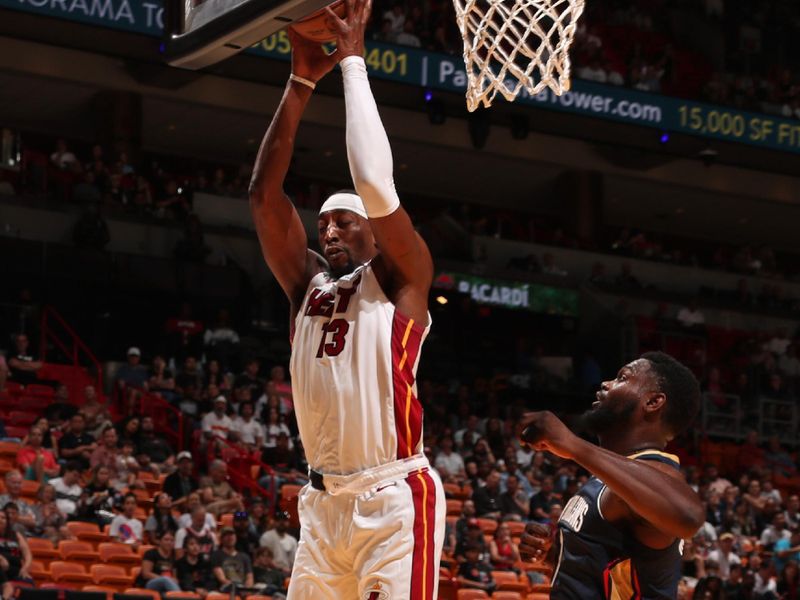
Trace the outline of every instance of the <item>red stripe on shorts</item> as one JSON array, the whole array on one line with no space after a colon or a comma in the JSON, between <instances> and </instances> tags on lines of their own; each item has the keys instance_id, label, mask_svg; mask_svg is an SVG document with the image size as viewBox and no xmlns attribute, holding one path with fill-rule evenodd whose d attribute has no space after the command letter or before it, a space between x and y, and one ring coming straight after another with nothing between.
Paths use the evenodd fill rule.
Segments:
<instances>
[{"instance_id":1,"label":"red stripe on shorts","mask_svg":"<svg viewBox=\"0 0 800 600\"><path fill-rule=\"evenodd\" d=\"M414 510L414 524L413 528L414 542L412 561L410 600L436 600L433 596L438 573L435 569L435 542L434 537L436 514L436 492L435 483L425 469L412 472L406 480L412 491Z\"/></svg>"}]
</instances>

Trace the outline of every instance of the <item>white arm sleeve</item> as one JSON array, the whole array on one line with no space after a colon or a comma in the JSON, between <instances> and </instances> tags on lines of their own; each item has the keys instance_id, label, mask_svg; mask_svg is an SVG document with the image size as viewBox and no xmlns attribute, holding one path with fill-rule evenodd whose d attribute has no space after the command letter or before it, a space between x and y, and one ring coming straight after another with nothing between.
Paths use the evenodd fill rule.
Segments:
<instances>
[{"instance_id":1,"label":"white arm sleeve","mask_svg":"<svg viewBox=\"0 0 800 600\"><path fill-rule=\"evenodd\" d=\"M354 185L370 218L378 218L388 216L401 205L393 182L393 163L390 145L369 86L365 62L361 56L348 56L340 62L343 76L346 111L346 139L348 160Z\"/></svg>"}]
</instances>

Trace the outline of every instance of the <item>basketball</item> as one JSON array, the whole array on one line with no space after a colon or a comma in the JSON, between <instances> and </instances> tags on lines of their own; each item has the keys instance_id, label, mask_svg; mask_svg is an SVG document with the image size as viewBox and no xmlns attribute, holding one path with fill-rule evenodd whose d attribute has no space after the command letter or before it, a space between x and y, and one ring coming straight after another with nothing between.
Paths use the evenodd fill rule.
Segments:
<instances>
[{"instance_id":1,"label":"basketball","mask_svg":"<svg viewBox=\"0 0 800 600\"><path fill-rule=\"evenodd\" d=\"M336 33L334 29L330 28L327 21L328 17L326 10L323 8L292 24L290 27L302 37L308 40L319 43L325 43L334 41L336 37ZM343 0L338 0L329 6L340 18L345 18L346 10Z\"/></svg>"}]
</instances>

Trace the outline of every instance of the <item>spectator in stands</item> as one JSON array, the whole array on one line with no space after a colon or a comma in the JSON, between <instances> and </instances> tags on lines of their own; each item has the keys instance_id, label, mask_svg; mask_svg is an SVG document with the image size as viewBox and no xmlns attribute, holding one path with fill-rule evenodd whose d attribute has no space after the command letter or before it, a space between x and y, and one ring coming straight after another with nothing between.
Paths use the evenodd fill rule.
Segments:
<instances>
[{"instance_id":1,"label":"spectator in stands","mask_svg":"<svg viewBox=\"0 0 800 600\"><path fill-rule=\"evenodd\" d=\"M466 479L465 467L463 457L453 450L454 441L451 435L442 435L439 440L439 444L440 452L436 457L434 465L444 482L460 482Z\"/></svg>"},{"instance_id":2,"label":"spectator in stands","mask_svg":"<svg viewBox=\"0 0 800 600\"><path fill-rule=\"evenodd\" d=\"M21 496L23 482L23 478L19 470L14 469L6 473L4 478L6 493L0 495L0 510L11 502L17 505L19 515L18 522L23 525L26 531L34 530L35 526L35 517L32 506L25 500Z\"/></svg>"},{"instance_id":3,"label":"spectator in stands","mask_svg":"<svg viewBox=\"0 0 800 600\"><path fill-rule=\"evenodd\" d=\"M614 282L615 286L621 289L626 290L634 291L642 288L642 284L633 273L632 265L626 262L621 264L619 275L616 277Z\"/></svg>"},{"instance_id":4,"label":"spectator in stands","mask_svg":"<svg viewBox=\"0 0 800 600\"><path fill-rule=\"evenodd\" d=\"M236 534L236 549L253 558L255 549L259 547L260 539L258 535L252 530L248 513L245 511L238 511L233 514L233 528Z\"/></svg>"},{"instance_id":5,"label":"spectator in stands","mask_svg":"<svg viewBox=\"0 0 800 600\"><path fill-rule=\"evenodd\" d=\"M454 436L454 440L457 447L462 453L472 448L480 438L481 434L478 430L480 421L476 415L471 414L468 418L464 428L455 432Z\"/></svg>"},{"instance_id":6,"label":"spectator in stands","mask_svg":"<svg viewBox=\"0 0 800 600\"><path fill-rule=\"evenodd\" d=\"M258 377L260 366L260 361L256 358L250 358L245 364L245 369L236 379L234 383L234 388L248 387L251 391L251 397L254 397L262 391L264 386L264 380Z\"/></svg>"},{"instance_id":7,"label":"spectator in stands","mask_svg":"<svg viewBox=\"0 0 800 600\"><path fill-rule=\"evenodd\" d=\"M273 598L281 598L285 596L287 592L284 583L286 577L284 572L275 566L272 554L269 548L261 547L256 549L253 559L253 569L254 581L256 585L260 584L265 586L263 593L267 595L272 595Z\"/></svg>"},{"instance_id":8,"label":"spectator in stands","mask_svg":"<svg viewBox=\"0 0 800 600\"><path fill-rule=\"evenodd\" d=\"M480 517L484 518L499 519L502 515L500 503L500 474L496 469L492 469L488 475L484 486L474 491L472 498L475 504L476 514Z\"/></svg>"},{"instance_id":9,"label":"spectator in stands","mask_svg":"<svg viewBox=\"0 0 800 600\"><path fill-rule=\"evenodd\" d=\"M757 564L758 568L754 567L755 571L755 577L754 594L757 599L771 600L777 598L777 580L772 576L772 572L769 561L764 561ZM759 558L759 555L754 555L754 558Z\"/></svg>"},{"instance_id":10,"label":"spectator in stands","mask_svg":"<svg viewBox=\"0 0 800 600\"><path fill-rule=\"evenodd\" d=\"M102 465L108 468L113 485L117 485L119 477L117 460L119 452L118 449L118 436L115 428L111 425L107 425L102 434L96 448L92 453L90 460L90 464L92 468Z\"/></svg>"},{"instance_id":11,"label":"spectator in stands","mask_svg":"<svg viewBox=\"0 0 800 600\"><path fill-rule=\"evenodd\" d=\"M718 467L712 463L705 464L704 477L710 491L716 491L721 497L730 488L732 487L732 483L729 480L724 478L719 475Z\"/></svg>"},{"instance_id":12,"label":"spectator in stands","mask_svg":"<svg viewBox=\"0 0 800 600\"><path fill-rule=\"evenodd\" d=\"M57 461L59 457L57 435L60 434L59 426L61 421L54 417L54 426L52 429L50 423L47 417L43 416L36 419L31 425L31 429L36 428L42 432L42 441L41 445L43 449L51 451ZM27 445L29 441L29 433L22 439L22 445Z\"/></svg>"},{"instance_id":13,"label":"spectator in stands","mask_svg":"<svg viewBox=\"0 0 800 600\"><path fill-rule=\"evenodd\" d=\"M201 544L197 537L189 536L185 539L183 556L176 563L176 571L178 583L182 591L196 593L203 599L214 585L211 567L209 560L201 551Z\"/></svg>"},{"instance_id":14,"label":"spectator in stands","mask_svg":"<svg viewBox=\"0 0 800 600\"><path fill-rule=\"evenodd\" d=\"M183 512L178 519L179 528L183 528L192 524L192 514L196 506L203 506L199 492L192 492L188 497ZM206 512L205 517L206 524L211 530L216 532L217 526L217 521L213 514Z\"/></svg>"},{"instance_id":15,"label":"spectator in stands","mask_svg":"<svg viewBox=\"0 0 800 600\"><path fill-rule=\"evenodd\" d=\"M705 324L705 315L698 307L696 299L692 299L687 306L682 307L677 314L677 321L684 327L688 329L701 329Z\"/></svg>"},{"instance_id":16,"label":"spectator in stands","mask_svg":"<svg viewBox=\"0 0 800 600\"><path fill-rule=\"evenodd\" d=\"M174 508L182 508L186 503L190 494L198 489L198 485L196 480L193 476L193 463L192 456L188 451L183 451L178 454L176 459L177 465L177 469L164 480L163 491L171 497Z\"/></svg>"},{"instance_id":17,"label":"spectator in stands","mask_svg":"<svg viewBox=\"0 0 800 600\"><path fill-rule=\"evenodd\" d=\"M516 563L520 562L521 558L517 547L512 540L508 524L500 522L489 545L491 563L495 570L508 571L514 571Z\"/></svg>"},{"instance_id":18,"label":"spectator in stands","mask_svg":"<svg viewBox=\"0 0 800 600\"><path fill-rule=\"evenodd\" d=\"M82 470L89 469L92 452L96 449L97 445L93 436L85 431L86 420L84 414L79 412L74 414L69 421L69 428L59 441L60 456L67 460L76 461Z\"/></svg>"},{"instance_id":19,"label":"spectator in stands","mask_svg":"<svg viewBox=\"0 0 800 600\"><path fill-rule=\"evenodd\" d=\"M286 436L288 443L288 447L291 451L293 445L291 439L291 433L285 422L283 421L277 406L269 406L267 409L267 416L265 420L265 437L264 448L273 449L277 446L277 437L282 434Z\"/></svg>"},{"instance_id":20,"label":"spectator in stands","mask_svg":"<svg viewBox=\"0 0 800 600\"><path fill-rule=\"evenodd\" d=\"M80 171L80 165L74 153L70 151L70 150L65 139L58 139L56 143L56 149L50 156L50 161L54 167L62 171L68 171L75 172Z\"/></svg>"},{"instance_id":21,"label":"spectator in stands","mask_svg":"<svg viewBox=\"0 0 800 600\"><path fill-rule=\"evenodd\" d=\"M235 359L238 354L240 339L238 333L231 327L229 312L223 309L219 311L215 325L211 328L207 329L204 335L204 344L207 354L211 357L218 359L223 367L231 368L231 362Z\"/></svg>"},{"instance_id":22,"label":"spectator in stands","mask_svg":"<svg viewBox=\"0 0 800 600\"><path fill-rule=\"evenodd\" d=\"M138 415L124 417L116 426L117 432L117 445L121 447L124 442L131 442L135 447L138 443L141 421Z\"/></svg>"},{"instance_id":23,"label":"spectator in stands","mask_svg":"<svg viewBox=\"0 0 800 600\"><path fill-rule=\"evenodd\" d=\"M766 550L771 551L776 543L780 540L784 539L788 540L792 534L786 527L786 521L784 512L780 511L773 514L771 523L765 527L761 533L759 541L760 545Z\"/></svg>"},{"instance_id":24,"label":"spectator in stands","mask_svg":"<svg viewBox=\"0 0 800 600\"><path fill-rule=\"evenodd\" d=\"M237 493L227 481L227 464L221 460L215 460L209 466L208 475L201 483L201 497L208 511L217 516L226 513L244 510L241 495Z\"/></svg>"},{"instance_id":25,"label":"spectator in stands","mask_svg":"<svg viewBox=\"0 0 800 600\"><path fill-rule=\"evenodd\" d=\"M209 561L211 554L218 544L213 517L210 524L207 518L208 515L204 506L198 502L197 504L192 507L190 515L190 523L179 529L176 535L175 545L177 557L181 557L184 553L185 543L189 538L193 538L199 541L201 554Z\"/></svg>"},{"instance_id":26,"label":"spectator in stands","mask_svg":"<svg viewBox=\"0 0 800 600\"><path fill-rule=\"evenodd\" d=\"M470 499L465 499L462 505L462 510L461 514L456 522L455 526L456 544L463 544L467 537L467 531L470 522L475 519L476 513L474 502Z\"/></svg>"},{"instance_id":27,"label":"spectator in stands","mask_svg":"<svg viewBox=\"0 0 800 600\"><path fill-rule=\"evenodd\" d=\"M60 512L70 518L75 518L78 514L79 505L83 497L84 491L80 484L81 480L81 472L82 468L81 464L75 461L70 461L65 465L62 476L49 480L56 493L56 504Z\"/></svg>"},{"instance_id":28,"label":"spectator in stands","mask_svg":"<svg viewBox=\"0 0 800 600\"><path fill-rule=\"evenodd\" d=\"M86 495L81 514L83 519L96 522L102 526L108 523L114 516L112 512L114 506L119 495L112 485L111 470L105 465L99 464L92 468L92 476L85 489Z\"/></svg>"},{"instance_id":29,"label":"spectator in stands","mask_svg":"<svg viewBox=\"0 0 800 600\"><path fill-rule=\"evenodd\" d=\"M415 25L411 19L406 19L402 31L395 36L394 42L399 45L408 46L417 48L421 47L421 42L419 37L414 33Z\"/></svg>"},{"instance_id":30,"label":"spectator in stands","mask_svg":"<svg viewBox=\"0 0 800 600\"><path fill-rule=\"evenodd\" d=\"M29 352L29 340L27 334L19 334L14 339L15 345L15 349L11 356L7 361L10 374L9 380L25 385L37 382L37 372L42 368L43 362L35 360Z\"/></svg>"},{"instance_id":31,"label":"spectator in stands","mask_svg":"<svg viewBox=\"0 0 800 600\"><path fill-rule=\"evenodd\" d=\"M22 581L32 584L33 582L29 571L32 561L32 555L24 535L13 530L5 509L0 511L0 560L0 579L3 583L2 588L2 598L14 598L14 581ZM13 506L13 503L5 507Z\"/></svg>"},{"instance_id":32,"label":"spectator in stands","mask_svg":"<svg viewBox=\"0 0 800 600\"><path fill-rule=\"evenodd\" d=\"M499 506L503 521L504 520L522 521L528 517L530 510L530 498L520 486L520 479L518 475L510 473L506 479L506 491L500 495Z\"/></svg>"},{"instance_id":33,"label":"spectator in stands","mask_svg":"<svg viewBox=\"0 0 800 600\"><path fill-rule=\"evenodd\" d=\"M57 504L56 491L53 485L49 484L42 484L37 493L37 497L38 503L33 506L33 511L35 519L35 525L31 532L37 537L43 537L51 540L55 546L61 539L68 539L72 536L65 527L67 520L67 515L62 512Z\"/></svg>"},{"instance_id":34,"label":"spectator in stands","mask_svg":"<svg viewBox=\"0 0 800 600\"><path fill-rule=\"evenodd\" d=\"M73 191L75 200L86 204L86 208L80 217L74 224L72 238L77 248L101 251L110 243L110 235L108 226L101 213L100 208L101 195L99 191L93 184L94 175L86 172L84 183L77 185Z\"/></svg>"},{"instance_id":35,"label":"spectator in stands","mask_svg":"<svg viewBox=\"0 0 800 600\"><path fill-rule=\"evenodd\" d=\"M796 562L800 561L800 530L796 529L790 532L788 536L783 536L776 540L772 548L773 556L773 563L777 572L781 572L787 561L792 561Z\"/></svg>"},{"instance_id":36,"label":"spectator in stands","mask_svg":"<svg viewBox=\"0 0 800 600\"><path fill-rule=\"evenodd\" d=\"M161 538L164 533L168 532L175 534L179 528L178 524L172 513L172 502L169 494L162 492L155 495L152 511L148 517L144 525L145 538L148 544L154 544Z\"/></svg>"},{"instance_id":37,"label":"spectator in stands","mask_svg":"<svg viewBox=\"0 0 800 600\"><path fill-rule=\"evenodd\" d=\"M541 481L541 487L538 493L534 494L530 503L530 510L529 519L543 523L549 522L551 508L553 504L560 504L560 499L554 491L554 481L552 476L546 476Z\"/></svg>"},{"instance_id":38,"label":"spectator in stands","mask_svg":"<svg viewBox=\"0 0 800 600\"><path fill-rule=\"evenodd\" d=\"M181 591L180 584L176 581L175 554L175 535L170 531L166 531L157 540L156 547L145 552L142 558L141 570L136 583L137 586L163 593L174 591Z\"/></svg>"},{"instance_id":39,"label":"spectator in stands","mask_svg":"<svg viewBox=\"0 0 800 600\"><path fill-rule=\"evenodd\" d=\"M81 406L81 412L85 418L85 431L89 434L96 440L100 437L105 429L111 425L110 414L107 407L100 403L94 386L89 385L84 388L84 400Z\"/></svg>"},{"instance_id":40,"label":"spectator in stands","mask_svg":"<svg viewBox=\"0 0 800 600\"><path fill-rule=\"evenodd\" d=\"M283 366L277 365L270 370L270 379L267 385L272 385L274 389L274 393L280 398L281 404L281 414L287 415L293 412L293 403L291 385L286 380L286 372Z\"/></svg>"},{"instance_id":41,"label":"spectator in stands","mask_svg":"<svg viewBox=\"0 0 800 600\"><path fill-rule=\"evenodd\" d=\"M215 438L226 440L230 431L234 429L234 425L231 419L226 415L227 401L223 395L218 395L213 402L213 411L204 416L202 422L202 430L207 441L211 441Z\"/></svg>"},{"instance_id":42,"label":"spectator in stands","mask_svg":"<svg viewBox=\"0 0 800 600\"><path fill-rule=\"evenodd\" d=\"M788 561L781 570L777 580L777 594L781 600L800 600L800 572L798 569L798 563L794 561Z\"/></svg>"},{"instance_id":43,"label":"spectator in stands","mask_svg":"<svg viewBox=\"0 0 800 600\"><path fill-rule=\"evenodd\" d=\"M275 567L283 571L287 576L291 574L295 556L297 551L297 540L288 533L289 523L289 517L288 513L281 511L276 516L274 528L267 531L262 535L259 541L260 546L269 549L272 554Z\"/></svg>"},{"instance_id":44,"label":"spectator in stands","mask_svg":"<svg viewBox=\"0 0 800 600\"><path fill-rule=\"evenodd\" d=\"M118 368L115 378L116 385L124 384L126 386L137 388L143 388L147 386L148 376L147 368L140 363L141 359L141 352L138 347L132 346L127 350L127 362Z\"/></svg>"},{"instance_id":45,"label":"spectator in stands","mask_svg":"<svg viewBox=\"0 0 800 600\"><path fill-rule=\"evenodd\" d=\"M733 544L736 537L731 533L725 532L719 538L717 548L708 553L708 560L712 561L718 565L718 576L725 579L729 576L731 565L741 563L739 556L733 550Z\"/></svg>"},{"instance_id":46,"label":"spectator in stands","mask_svg":"<svg viewBox=\"0 0 800 600\"><path fill-rule=\"evenodd\" d=\"M470 589L477 589L484 590L487 594L491 595L495 589L496 585L492 577L491 568L485 563L480 560L481 548L476 544L470 544L465 548L464 553L465 559L460 565L458 571L457 581L460 587Z\"/></svg>"},{"instance_id":47,"label":"spectator in stands","mask_svg":"<svg viewBox=\"0 0 800 600\"><path fill-rule=\"evenodd\" d=\"M237 550L236 545L236 531L231 527L225 527L221 530L220 539L220 548L212 555L211 564L218 588L222 592L229 592L233 584L239 587L254 587L252 563L249 556Z\"/></svg>"},{"instance_id":48,"label":"spectator in stands","mask_svg":"<svg viewBox=\"0 0 800 600\"><path fill-rule=\"evenodd\" d=\"M173 468L174 458L174 454L172 448L166 440L155 432L155 424L152 416L142 416L136 453L140 464L142 464L141 455L147 456L147 463L155 467L155 471L159 473L168 472Z\"/></svg>"},{"instance_id":49,"label":"spectator in stands","mask_svg":"<svg viewBox=\"0 0 800 600\"><path fill-rule=\"evenodd\" d=\"M787 527L793 530L800 528L800 497L796 494L791 494L787 500L785 514Z\"/></svg>"},{"instance_id":50,"label":"spectator in stands","mask_svg":"<svg viewBox=\"0 0 800 600\"><path fill-rule=\"evenodd\" d=\"M166 360L160 355L156 355L153 360L153 363L149 373L148 386L148 390L158 394L167 400L172 400L175 396L174 392L175 388L175 380L172 373L167 367Z\"/></svg>"},{"instance_id":51,"label":"spectator in stands","mask_svg":"<svg viewBox=\"0 0 800 600\"><path fill-rule=\"evenodd\" d=\"M35 481L42 482L48 479L58 476L60 470L53 452L42 447L42 444L44 435L40 427L32 427L29 432L27 437L28 443L19 450L17 454L17 466L23 470L25 479Z\"/></svg>"},{"instance_id":52,"label":"spectator in stands","mask_svg":"<svg viewBox=\"0 0 800 600\"><path fill-rule=\"evenodd\" d=\"M554 254L547 252L543 254L541 271L545 274L560 277L565 277L569 274L566 270L556 264Z\"/></svg>"},{"instance_id":53,"label":"spectator in stands","mask_svg":"<svg viewBox=\"0 0 800 600\"><path fill-rule=\"evenodd\" d=\"M265 439L264 426L259 422L254 419L254 406L252 402L242 402L239 407L239 416L233 424L233 429L239 434L239 438L242 443L251 450L256 450L262 448Z\"/></svg>"},{"instance_id":54,"label":"spectator in stands","mask_svg":"<svg viewBox=\"0 0 800 600\"><path fill-rule=\"evenodd\" d=\"M129 493L124 496L122 507L122 513L117 515L111 522L109 532L109 536L116 541L126 544L130 544L136 548L142 543L144 532L143 525L139 519L135 518L137 503L137 498L133 493Z\"/></svg>"}]
</instances>

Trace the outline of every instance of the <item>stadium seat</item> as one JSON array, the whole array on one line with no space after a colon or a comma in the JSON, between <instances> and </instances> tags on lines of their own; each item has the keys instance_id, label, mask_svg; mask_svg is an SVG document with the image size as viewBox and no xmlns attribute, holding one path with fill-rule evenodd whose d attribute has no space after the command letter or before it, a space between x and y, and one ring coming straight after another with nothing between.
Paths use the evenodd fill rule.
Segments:
<instances>
[{"instance_id":1,"label":"stadium seat","mask_svg":"<svg viewBox=\"0 0 800 600\"><path fill-rule=\"evenodd\" d=\"M108 534L102 531L97 524L77 521L71 521L66 524L66 526L69 532L74 536L80 540L96 543L108 542L109 538Z\"/></svg>"},{"instance_id":2,"label":"stadium seat","mask_svg":"<svg viewBox=\"0 0 800 600\"><path fill-rule=\"evenodd\" d=\"M26 394L37 396L41 396L51 398L54 396L54 390L51 386L38 384L29 384L24 390Z\"/></svg>"},{"instance_id":3,"label":"stadium seat","mask_svg":"<svg viewBox=\"0 0 800 600\"><path fill-rule=\"evenodd\" d=\"M153 600L161 600L161 596L158 592L144 588L127 588L124 593L125 595L142 596L150 597Z\"/></svg>"},{"instance_id":4,"label":"stadium seat","mask_svg":"<svg viewBox=\"0 0 800 600\"><path fill-rule=\"evenodd\" d=\"M447 511L447 515L456 516L460 516L462 511L463 501L454 499L447 499L446 502Z\"/></svg>"},{"instance_id":5,"label":"stadium seat","mask_svg":"<svg viewBox=\"0 0 800 600\"><path fill-rule=\"evenodd\" d=\"M498 590L493 593L492 598L495 600L523 600L523 596L519 592L513 591L504 591Z\"/></svg>"},{"instance_id":6,"label":"stadium seat","mask_svg":"<svg viewBox=\"0 0 800 600\"><path fill-rule=\"evenodd\" d=\"M531 593L546 594L549 596L551 586L548 584L535 584L531 586L530 591Z\"/></svg>"},{"instance_id":7,"label":"stadium seat","mask_svg":"<svg viewBox=\"0 0 800 600\"><path fill-rule=\"evenodd\" d=\"M99 555L95 550L93 545L87 541L78 541L64 540L59 542L58 548L62 559L66 561L77 562L89 566L99 562Z\"/></svg>"},{"instance_id":8,"label":"stadium seat","mask_svg":"<svg viewBox=\"0 0 800 600\"><path fill-rule=\"evenodd\" d=\"M550 600L550 594L548 593L531 593L527 595L526 600Z\"/></svg>"},{"instance_id":9,"label":"stadium seat","mask_svg":"<svg viewBox=\"0 0 800 600\"><path fill-rule=\"evenodd\" d=\"M16 461L16 456L21 446L18 442L11 442L5 441L0 443L0 456L9 457L14 461Z\"/></svg>"},{"instance_id":10,"label":"stadium seat","mask_svg":"<svg viewBox=\"0 0 800 600\"><path fill-rule=\"evenodd\" d=\"M446 577L448 578L441 577L439 583L438 596L438 600L456 600L458 587L456 580L451 577Z\"/></svg>"},{"instance_id":11,"label":"stadium seat","mask_svg":"<svg viewBox=\"0 0 800 600\"><path fill-rule=\"evenodd\" d=\"M135 565L141 565L141 557L134 553L130 545L112 542L99 543L98 549L100 560L106 563L115 564L129 568Z\"/></svg>"},{"instance_id":12,"label":"stadium seat","mask_svg":"<svg viewBox=\"0 0 800 600\"><path fill-rule=\"evenodd\" d=\"M48 539L42 538L29 538L27 541L31 553L35 559L41 561L46 567L52 561L61 559L61 553L54 547L52 542Z\"/></svg>"},{"instance_id":13,"label":"stadium seat","mask_svg":"<svg viewBox=\"0 0 800 600\"><path fill-rule=\"evenodd\" d=\"M497 528L498 524L496 520L492 519L482 518L477 519L481 529L484 534L493 535Z\"/></svg>"},{"instance_id":14,"label":"stadium seat","mask_svg":"<svg viewBox=\"0 0 800 600\"><path fill-rule=\"evenodd\" d=\"M83 564L73 562L55 561L50 564L50 570L54 583L61 583L86 584L93 583Z\"/></svg>"},{"instance_id":15,"label":"stadium seat","mask_svg":"<svg viewBox=\"0 0 800 600\"><path fill-rule=\"evenodd\" d=\"M118 565L100 564L93 564L90 569L90 573L95 583L101 585L105 585L114 588L114 591L121 591L130 587L133 583L133 577L127 573L124 567Z\"/></svg>"},{"instance_id":16,"label":"stadium seat","mask_svg":"<svg viewBox=\"0 0 800 600\"><path fill-rule=\"evenodd\" d=\"M52 576L49 570L45 566L43 561L33 560L31 563L29 571L31 576L37 584L51 580Z\"/></svg>"},{"instance_id":17,"label":"stadium seat","mask_svg":"<svg viewBox=\"0 0 800 600\"><path fill-rule=\"evenodd\" d=\"M10 425L22 427L29 427L35 422L38 417L38 414L34 412L22 411L16 411L16 410L9 413L8 421Z\"/></svg>"},{"instance_id":18,"label":"stadium seat","mask_svg":"<svg viewBox=\"0 0 800 600\"><path fill-rule=\"evenodd\" d=\"M482 600L490 598L483 590L473 589L460 589L457 593L457 600Z\"/></svg>"},{"instance_id":19,"label":"stadium seat","mask_svg":"<svg viewBox=\"0 0 800 600\"><path fill-rule=\"evenodd\" d=\"M525 531L526 523L522 521L505 521L504 523L508 528L511 536L516 537L520 536Z\"/></svg>"},{"instance_id":20,"label":"stadium seat","mask_svg":"<svg viewBox=\"0 0 800 600\"><path fill-rule=\"evenodd\" d=\"M180 591L171 591L166 593L166 598L170 599L187 600L200 600L200 595L196 593L192 592ZM254 598L256 596L249 596L248 599Z\"/></svg>"},{"instance_id":21,"label":"stadium seat","mask_svg":"<svg viewBox=\"0 0 800 600\"><path fill-rule=\"evenodd\" d=\"M230 594L217 592L209 592L204 600L230 600L231 597ZM236 600L240 600L240 596L236 596Z\"/></svg>"},{"instance_id":22,"label":"stadium seat","mask_svg":"<svg viewBox=\"0 0 800 600\"><path fill-rule=\"evenodd\" d=\"M527 583L522 581L518 578L517 574L511 571L492 571L492 575L494 580L497 585L497 590L502 590L516 592L523 594L528 591L529 587Z\"/></svg>"}]
</instances>

